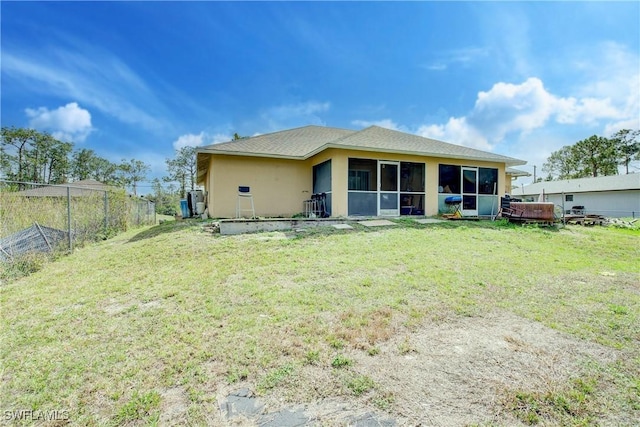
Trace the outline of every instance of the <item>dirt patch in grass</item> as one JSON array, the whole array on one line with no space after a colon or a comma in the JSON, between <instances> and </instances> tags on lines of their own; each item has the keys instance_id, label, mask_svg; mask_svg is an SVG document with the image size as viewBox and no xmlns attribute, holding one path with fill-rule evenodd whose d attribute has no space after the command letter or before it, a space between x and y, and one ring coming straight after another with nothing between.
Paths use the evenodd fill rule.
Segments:
<instances>
[{"instance_id":1,"label":"dirt patch in grass","mask_svg":"<svg viewBox=\"0 0 640 427\"><path fill-rule=\"evenodd\" d=\"M185 424L187 420L188 422L187 413L189 405L189 400L186 392L183 387L173 387L162 391L161 395L162 399L161 411L161 415L159 420L162 425L172 425Z\"/></svg>"},{"instance_id":2,"label":"dirt patch in grass","mask_svg":"<svg viewBox=\"0 0 640 427\"><path fill-rule=\"evenodd\" d=\"M595 343L579 340L538 323L506 312L494 312L480 317L454 317L434 323L428 323L380 343L374 352L359 349L341 350L338 357L349 362L329 368L313 361L292 376L313 389L299 394L279 395L273 394L261 397L270 411L280 410L295 402L304 405L306 415L322 425L340 425L368 413L378 413L380 417L392 417L398 425L459 425L482 424L515 425L563 423L562 413L555 414L553 401L548 409L537 409L547 399L558 400L559 411L573 411L570 419L597 423L598 413L580 402L564 402L574 396L566 384L579 384L585 391L591 379L583 379L585 368L589 363L610 364L621 356L621 352ZM518 412L523 399L534 408ZM291 391L297 389L293 383L283 388ZM314 402L300 402L314 395Z\"/></svg>"},{"instance_id":3,"label":"dirt patch in grass","mask_svg":"<svg viewBox=\"0 0 640 427\"><path fill-rule=\"evenodd\" d=\"M359 373L372 378L379 389L393 395L393 411L399 415L401 424L448 425L462 425L481 422L518 423L502 409L501 398L507 397L515 390L548 390L561 385L580 374L581 366L591 359L605 364L614 361L618 355L616 351L600 345L576 339L532 321L508 313L494 313L481 317L468 317L424 326L411 334L395 338L379 346L379 354L372 356L358 352L353 355Z\"/></svg>"}]
</instances>

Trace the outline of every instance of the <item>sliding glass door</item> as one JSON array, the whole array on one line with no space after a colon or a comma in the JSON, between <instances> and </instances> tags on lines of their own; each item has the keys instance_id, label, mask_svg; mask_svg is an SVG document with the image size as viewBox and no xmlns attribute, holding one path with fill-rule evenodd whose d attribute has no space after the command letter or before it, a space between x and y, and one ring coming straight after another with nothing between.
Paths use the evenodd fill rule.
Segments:
<instances>
[{"instance_id":1,"label":"sliding glass door","mask_svg":"<svg viewBox=\"0 0 640 427\"><path fill-rule=\"evenodd\" d=\"M462 207L461 212L463 216L477 216L478 214L478 170L477 168L470 168L462 167L462 181L461 185L462 189Z\"/></svg>"},{"instance_id":2,"label":"sliding glass door","mask_svg":"<svg viewBox=\"0 0 640 427\"><path fill-rule=\"evenodd\" d=\"M386 161L379 161L379 175L379 207L378 216L399 216L400 212L399 203L399 175L400 163L398 162Z\"/></svg>"}]
</instances>

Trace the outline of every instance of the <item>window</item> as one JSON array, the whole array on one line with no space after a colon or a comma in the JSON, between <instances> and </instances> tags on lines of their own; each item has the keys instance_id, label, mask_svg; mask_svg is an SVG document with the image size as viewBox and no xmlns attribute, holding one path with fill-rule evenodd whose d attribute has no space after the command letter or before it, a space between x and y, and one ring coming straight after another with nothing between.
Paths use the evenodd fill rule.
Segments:
<instances>
[{"instance_id":1,"label":"window","mask_svg":"<svg viewBox=\"0 0 640 427\"><path fill-rule=\"evenodd\" d=\"M421 163L401 162L400 192L412 192L421 193L425 192L425 164Z\"/></svg>"},{"instance_id":2,"label":"window","mask_svg":"<svg viewBox=\"0 0 640 427\"><path fill-rule=\"evenodd\" d=\"M497 194L498 169L492 168L482 168L482 167L478 169L478 194L490 195Z\"/></svg>"},{"instance_id":3,"label":"window","mask_svg":"<svg viewBox=\"0 0 640 427\"><path fill-rule=\"evenodd\" d=\"M566 196L565 194L565 201L569 202L573 202L574 200L574 199L573 195L571 195L567 194Z\"/></svg>"},{"instance_id":4,"label":"window","mask_svg":"<svg viewBox=\"0 0 640 427\"><path fill-rule=\"evenodd\" d=\"M376 191L377 183L377 160L361 159L357 159L349 158L348 191Z\"/></svg>"},{"instance_id":5,"label":"window","mask_svg":"<svg viewBox=\"0 0 640 427\"><path fill-rule=\"evenodd\" d=\"M313 166L313 193L325 193L331 191L331 160L329 160L324 162L317 165Z\"/></svg>"},{"instance_id":6,"label":"window","mask_svg":"<svg viewBox=\"0 0 640 427\"><path fill-rule=\"evenodd\" d=\"M438 189L440 193L447 193L460 194L461 172L461 167L454 165L449 165L439 164L439 178Z\"/></svg>"},{"instance_id":7,"label":"window","mask_svg":"<svg viewBox=\"0 0 640 427\"><path fill-rule=\"evenodd\" d=\"M313 166L313 194L325 193L325 211L331 216L332 202L332 190L331 167L331 159L317 165Z\"/></svg>"},{"instance_id":8,"label":"window","mask_svg":"<svg viewBox=\"0 0 640 427\"><path fill-rule=\"evenodd\" d=\"M446 193L461 194L460 184L461 182L461 177L466 178L461 172L461 166L453 165L439 164L439 182L438 187L439 193ZM493 195L497 191L498 173L498 169L494 168L484 168L480 167L478 170L477 179L478 187L477 192L481 195ZM471 192L475 192L474 188Z\"/></svg>"}]
</instances>

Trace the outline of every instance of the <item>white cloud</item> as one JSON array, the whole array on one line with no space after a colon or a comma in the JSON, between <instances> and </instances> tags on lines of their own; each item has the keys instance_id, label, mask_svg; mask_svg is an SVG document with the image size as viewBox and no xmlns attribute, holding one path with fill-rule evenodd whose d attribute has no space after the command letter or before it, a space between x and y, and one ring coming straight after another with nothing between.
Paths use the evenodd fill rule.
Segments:
<instances>
[{"instance_id":1,"label":"white cloud","mask_svg":"<svg viewBox=\"0 0 640 427\"><path fill-rule=\"evenodd\" d=\"M191 134L181 135L177 140L173 142L173 146L176 151L180 149L188 146L193 147L197 147L203 145L204 131L199 134Z\"/></svg>"},{"instance_id":2,"label":"white cloud","mask_svg":"<svg viewBox=\"0 0 640 427\"><path fill-rule=\"evenodd\" d=\"M438 53L438 59L428 64L422 66L422 68L432 71L442 71L447 70L450 66L454 66L458 65L467 66L476 62L488 56L490 50L486 48L470 47L455 49Z\"/></svg>"},{"instance_id":3,"label":"white cloud","mask_svg":"<svg viewBox=\"0 0 640 427\"><path fill-rule=\"evenodd\" d=\"M187 134L179 136L173 143L174 150L178 150L187 146L196 147L230 141L232 137L226 134L222 133L217 133L213 135L209 135L203 131L198 134Z\"/></svg>"},{"instance_id":4,"label":"white cloud","mask_svg":"<svg viewBox=\"0 0 640 427\"><path fill-rule=\"evenodd\" d=\"M487 151L494 151L498 146L502 154L522 159L538 166L538 177L541 173L541 166L551 153L566 145L572 144L593 134L609 136L621 129L640 129L640 76L625 64L634 63L632 59L619 60L623 54L617 53L614 63L627 70L619 75L611 69L611 80L624 85L624 92L603 80L593 85L583 85L580 89L570 88L574 96L560 96L547 89L540 78L532 77L520 83L497 82L490 89L478 93L474 107L465 115L450 118L444 122L429 122L419 125L411 130L389 118L378 120L354 120L351 124L362 127L373 125L414 133L421 136L445 141Z\"/></svg>"},{"instance_id":5,"label":"white cloud","mask_svg":"<svg viewBox=\"0 0 640 427\"><path fill-rule=\"evenodd\" d=\"M420 126L416 133L422 135L489 151L504 141L517 141L531 133L553 125L582 126L593 126L604 125L603 132L608 135L621 127L637 128L637 108L627 108L628 101L614 100L608 97L560 97L549 92L539 78L533 77L519 84L501 82L494 84L490 90L479 92L474 107L465 117L451 117L445 124L427 124ZM615 125L610 124L615 120Z\"/></svg>"},{"instance_id":6,"label":"white cloud","mask_svg":"<svg viewBox=\"0 0 640 427\"><path fill-rule=\"evenodd\" d=\"M231 141L233 136L229 136L228 134L219 133L215 133L210 139L209 144L214 144Z\"/></svg>"},{"instance_id":7,"label":"white cloud","mask_svg":"<svg viewBox=\"0 0 640 427\"><path fill-rule=\"evenodd\" d=\"M95 46L81 45L75 50L55 49L44 51L24 50L20 52L3 51L2 72L27 86L35 91L73 98L84 104L116 118L122 122L141 126L148 130L159 130L167 128L168 122L157 116L168 116L166 109L153 90L147 86L139 76L117 57L106 51L96 51ZM84 48L84 54L79 52Z\"/></svg>"},{"instance_id":8,"label":"white cloud","mask_svg":"<svg viewBox=\"0 0 640 427\"><path fill-rule=\"evenodd\" d=\"M415 133L421 136L453 143L483 150L489 150L492 148L483 134L476 128L468 124L466 117L456 118L452 117L444 124L421 125Z\"/></svg>"},{"instance_id":9,"label":"white cloud","mask_svg":"<svg viewBox=\"0 0 640 427\"><path fill-rule=\"evenodd\" d=\"M440 62L437 62L430 64L423 67L424 68L431 71L443 71L447 69L449 67L445 64Z\"/></svg>"},{"instance_id":10,"label":"white cloud","mask_svg":"<svg viewBox=\"0 0 640 427\"><path fill-rule=\"evenodd\" d=\"M80 107L76 102L72 102L53 110L44 107L40 107L36 109L26 108L25 113L30 119L29 123L30 127L51 132L52 136L62 141L79 142L83 142L92 130L91 115L89 111Z\"/></svg>"}]
</instances>

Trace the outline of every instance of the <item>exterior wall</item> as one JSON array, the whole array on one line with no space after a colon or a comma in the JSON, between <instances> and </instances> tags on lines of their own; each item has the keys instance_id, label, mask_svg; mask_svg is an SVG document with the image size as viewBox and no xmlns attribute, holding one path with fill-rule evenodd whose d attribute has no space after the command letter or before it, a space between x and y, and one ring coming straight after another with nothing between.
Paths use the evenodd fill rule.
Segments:
<instances>
[{"instance_id":1,"label":"exterior wall","mask_svg":"<svg viewBox=\"0 0 640 427\"><path fill-rule=\"evenodd\" d=\"M211 155L208 173L206 177L209 215L215 218L235 218L238 190L238 186L249 186L254 200L256 215L265 217L290 216L302 212L304 200L309 198L312 190L312 172L308 161L290 160L239 156L217 155ZM249 206L245 199L243 207Z\"/></svg>"},{"instance_id":2,"label":"exterior wall","mask_svg":"<svg viewBox=\"0 0 640 427\"><path fill-rule=\"evenodd\" d=\"M512 191L513 180L514 178L512 175L508 174L507 173L504 183L504 194L508 194L511 195Z\"/></svg>"},{"instance_id":3,"label":"exterior wall","mask_svg":"<svg viewBox=\"0 0 640 427\"><path fill-rule=\"evenodd\" d=\"M348 158L342 155L343 150L333 149L327 149L309 159L309 173L312 174L312 167L327 160L331 160L332 190L332 211L331 216L334 217L346 216L347 208L347 193L346 191L348 179Z\"/></svg>"},{"instance_id":4,"label":"exterior wall","mask_svg":"<svg viewBox=\"0 0 640 427\"><path fill-rule=\"evenodd\" d=\"M618 190L620 191L600 192L589 192L565 193L565 195L573 195L573 201L564 201L564 206L565 212L569 210L574 206L585 206L585 214L594 214L612 217L640 217L640 190ZM563 205L563 194L545 194L545 201L552 202L559 206ZM526 200L531 198L538 200L539 195L527 195L523 196L518 196Z\"/></svg>"},{"instance_id":5,"label":"exterior wall","mask_svg":"<svg viewBox=\"0 0 640 427\"><path fill-rule=\"evenodd\" d=\"M498 192L506 187L505 172L505 164L490 162L477 162L454 159L353 150L328 149L306 160L294 160L210 154L208 170L204 176L209 216L216 218L235 218L238 186L249 186L254 200L256 215L264 217L291 216L303 211L303 202L311 196L313 188L313 166L331 159L332 190L332 217L348 216L348 158L354 158L425 163L425 215L430 216L437 215L439 210L438 175L438 164L445 164L474 167L498 168Z\"/></svg>"},{"instance_id":6,"label":"exterior wall","mask_svg":"<svg viewBox=\"0 0 640 427\"><path fill-rule=\"evenodd\" d=\"M475 167L498 168L498 193L505 188L505 164L489 162L476 162L454 159L429 157L410 155L353 150L329 149L311 158L310 170L312 165L318 164L328 159L332 159L332 196L333 200L332 217L348 215L348 158L355 158L425 163L426 173L425 215L429 216L438 215L438 164L446 164Z\"/></svg>"},{"instance_id":7,"label":"exterior wall","mask_svg":"<svg viewBox=\"0 0 640 427\"><path fill-rule=\"evenodd\" d=\"M427 215L437 215L440 210L447 212L441 205L447 193L442 195L438 193L438 188L439 174L438 165L443 164L454 165L464 167L475 167L494 168L498 170L498 179L496 187L497 196L496 197L496 213L499 206L499 196L505 196L503 191L507 185L506 182L505 167L504 163L474 161L444 158L431 158L432 166L431 171L427 173L427 200L431 203ZM490 198L493 196L479 195L479 207L482 198Z\"/></svg>"}]
</instances>

